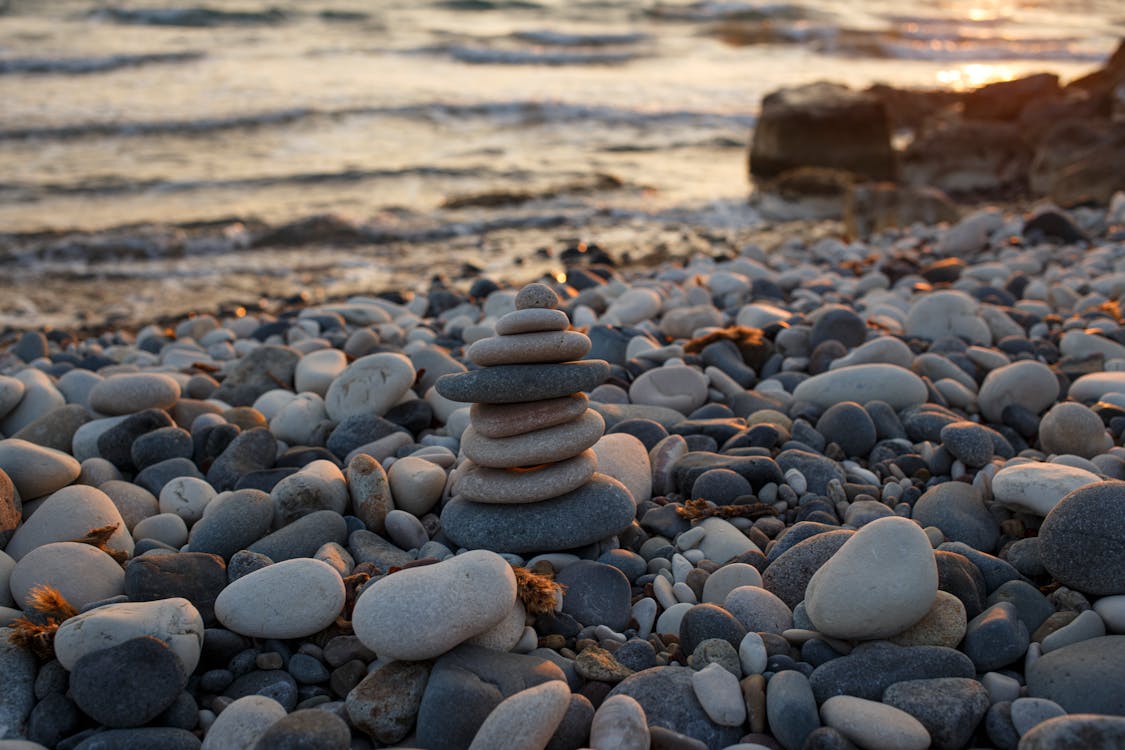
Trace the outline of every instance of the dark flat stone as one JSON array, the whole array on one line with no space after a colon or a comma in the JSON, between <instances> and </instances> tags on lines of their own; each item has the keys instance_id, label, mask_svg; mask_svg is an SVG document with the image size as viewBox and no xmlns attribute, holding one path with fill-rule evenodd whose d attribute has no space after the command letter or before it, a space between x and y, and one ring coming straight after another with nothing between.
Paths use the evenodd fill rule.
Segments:
<instances>
[{"instance_id":1,"label":"dark flat stone","mask_svg":"<svg viewBox=\"0 0 1125 750\"><path fill-rule=\"evenodd\" d=\"M217 596L227 584L227 572L224 560L216 555L193 551L167 555L147 555L130 560L125 569L125 591L130 600L142 602L181 597L191 602L200 613L206 626L217 624L214 614L214 603Z\"/></svg>"},{"instance_id":2,"label":"dark flat stone","mask_svg":"<svg viewBox=\"0 0 1125 750\"><path fill-rule=\"evenodd\" d=\"M70 696L83 712L100 723L112 727L136 727L151 721L173 703L187 684L188 677L179 658L168 645L155 638L146 636L127 640L117 645L86 654L76 662L70 676Z\"/></svg>"},{"instance_id":3,"label":"dark flat stone","mask_svg":"<svg viewBox=\"0 0 1125 750\"><path fill-rule=\"evenodd\" d=\"M576 362L556 364L506 365L490 367L459 374L447 374L438 379L435 386L439 394L451 400L462 402L493 403L512 403L557 398L581 391L589 391L601 383L609 376L610 368L608 363L602 360L584 360Z\"/></svg>"},{"instance_id":4,"label":"dark flat stone","mask_svg":"<svg viewBox=\"0 0 1125 750\"><path fill-rule=\"evenodd\" d=\"M561 496L540 502L516 505L497 505L472 502L457 498L446 504L441 517L443 531L458 545L474 549L486 549L498 552L528 553L566 550L593 543L619 533L629 526L635 516L635 506L628 490L611 478L595 473L593 479L585 485Z\"/></svg>"},{"instance_id":5,"label":"dark flat stone","mask_svg":"<svg viewBox=\"0 0 1125 750\"><path fill-rule=\"evenodd\" d=\"M241 489L234 492L215 506L205 517L196 522L192 528L189 543L191 552L212 553L228 561L234 553L249 546L268 534L274 513L274 504L269 495L262 491L254 489Z\"/></svg>"},{"instance_id":6,"label":"dark flat stone","mask_svg":"<svg viewBox=\"0 0 1125 750\"><path fill-rule=\"evenodd\" d=\"M964 654L951 648L936 646L899 647L883 640L860 644L847 656L832 660L815 669L810 680L818 705L834 695L849 695L875 701L881 700L884 690L894 683L911 680L945 677L974 677L976 673L972 661Z\"/></svg>"},{"instance_id":7,"label":"dark flat stone","mask_svg":"<svg viewBox=\"0 0 1125 750\"><path fill-rule=\"evenodd\" d=\"M268 535L247 547L249 551L265 555L274 562L278 562L299 557L313 557L318 549L324 544L330 542L344 544L347 537L347 524L342 515L330 510L322 510L306 515Z\"/></svg>"}]
</instances>

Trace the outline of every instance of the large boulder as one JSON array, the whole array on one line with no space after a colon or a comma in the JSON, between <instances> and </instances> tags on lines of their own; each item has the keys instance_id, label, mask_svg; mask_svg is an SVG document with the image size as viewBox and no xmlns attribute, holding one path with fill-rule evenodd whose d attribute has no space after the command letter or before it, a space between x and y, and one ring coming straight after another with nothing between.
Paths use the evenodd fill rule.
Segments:
<instances>
[{"instance_id":1,"label":"large boulder","mask_svg":"<svg viewBox=\"0 0 1125 750\"><path fill-rule=\"evenodd\" d=\"M799 87L782 89L763 98L760 118L754 132L750 153L750 174L757 179L775 177L788 170L803 167L824 167L848 171L865 178L878 180L893 179L896 174L886 107L878 97L864 92L857 92L838 84L819 82Z\"/></svg>"},{"instance_id":2,"label":"large boulder","mask_svg":"<svg viewBox=\"0 0 1125 750\"><path fill-rule=\"evenodd\" d=\"M1125 124L1116 123L1092 148L1054 172L1050 180L1049 197L1059 205L1070 206L1090 201L1105 205L1116 191L1125 189Z\"/></svg>"},{"instance_id":3,"label":"large boulder","mask_svg":"<svg viewBox=\"0 0 1125 750\"><path fill-rule=\"evenodd\" d=\"M1023 193L1026 188L1032 152L1022 136L1019 126L1011 123L987 121L967 121L952 124L925 134L910 144L902 156L901 169L903 182L910 185L935 187L955 198L996 197Z\"/></svg>"},{"instance_id":4,"label":"large boulder","mask_svg":"<svg viewBox=\"0 0 1125 750\"><path fill-rule=\"evenodd\" d=\"M966 119L981 120L1015 120L1027 104L1033 101L1056 98L1061 95L1058 75L1051 73L1040 73L1009 81L1001 81L985 85L966 94L963 100L963 114Z\"/></svg>"}]
</instances>

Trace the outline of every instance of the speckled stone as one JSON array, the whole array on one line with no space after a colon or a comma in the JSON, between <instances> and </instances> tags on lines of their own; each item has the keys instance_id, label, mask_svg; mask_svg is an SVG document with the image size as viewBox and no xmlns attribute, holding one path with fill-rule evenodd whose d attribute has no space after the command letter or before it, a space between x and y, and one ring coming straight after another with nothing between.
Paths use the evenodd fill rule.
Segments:
<instances>
[{"instance_id":1,"label":"speckled stone","mask_svg":"<svg viewBox=\"0 0 1125 750\"><path fill-rule=\"evenodd\" d=\"M1046 698L1059 704L1069 713L1093 713L1125 716L1125 692L1118 690L1107 690L1105 686L1122 684L1125 679L1125 636L1113 635L1081 641L1048 653L1033 662L1027 670L1028 694L1032 697Z\"/></svg>"},{"instance_id":2,"label":"speckled stone","mask_svg":"<svg viewBox=\"0 0 1125 750\"><path fill-rule=\"evenodd\" d=\"M514 303L517 310L536 309L554 309L558 307L560 301L557 293L550 287L542 283L535 282L523 286L516 295Z\"/></svg>"},{"instance_id":3,"label":"speckled stone","mask_svg":"<svg viewBox=\"0 0 1125 750\"><path fill-rule=\"evenodd\" d=\"M1080 487L1063 497L1047 516L1039 532L1043 564L1057 580L1084 593L1100 596L1125 594L1125 482L1105 481Z\"/></svg>"},{"instance_id":4,"label":"speckled stone","mask_svg":"<svg viewBox=\"0 0 1125 750\"><path fill-rule=\"evenodd\" d=\"M987 690L976 679L953 677L902 681L887 687L882 697L884 703L906 712L922 723L929 733L935 750L959 750L966 746L989 707L989 696Z\"/></svg>"}]
</instances>

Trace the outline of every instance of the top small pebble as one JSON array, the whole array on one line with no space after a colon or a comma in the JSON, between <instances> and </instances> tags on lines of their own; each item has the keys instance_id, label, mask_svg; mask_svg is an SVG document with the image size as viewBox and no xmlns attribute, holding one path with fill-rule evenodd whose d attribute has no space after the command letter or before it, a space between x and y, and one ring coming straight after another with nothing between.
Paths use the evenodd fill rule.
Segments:
<instances>
[{"instance_id":1,"label":"top small pebble","mask_svg":"<svg viewBox=\"0 0 1125 750\"><path fill-rule=\"evenodd\" d=\"M518 293L515 300L516 309L544 308L549 309L556 309L560 301L556 292L547 285L540 283L532 283L523 287Z\"/></svg>"}]
</instances>

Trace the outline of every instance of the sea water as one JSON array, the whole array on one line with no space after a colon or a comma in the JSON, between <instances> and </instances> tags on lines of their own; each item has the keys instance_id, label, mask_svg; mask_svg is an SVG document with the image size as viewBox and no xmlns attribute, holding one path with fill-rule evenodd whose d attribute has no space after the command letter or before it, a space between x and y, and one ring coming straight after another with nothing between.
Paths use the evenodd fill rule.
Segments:
<instances>
[{"instance_id":1,"label":"sea water","mask_svg":"<svg viewBox=\"0 0 1125 750\"><path fill-rule=\"evenodd\" d=\"M721 225L755 220L747 204L746 147L762 96L778 87L826 79L862 87L878 82L907 86L964 88L1044 70L1070 81L1104 62L1125 29L1125 14L1116 0L918 0L818 0L768 3L625 0L179 0L100 2L85 0L7 0L0 15L0 260L29 274L68 268L75 274L104 272L104 262L129 262L136 276L214 273L229 251L245 250L249 235L327 214L362 230L359 239L462 236L509 227L581 223L593 213L614 211L635 219L683 215ZM205 242L146 241L146 227L218 227ZM85 232L85 242L58 242L75 231Z\"/></svg>"}]
</instances>

